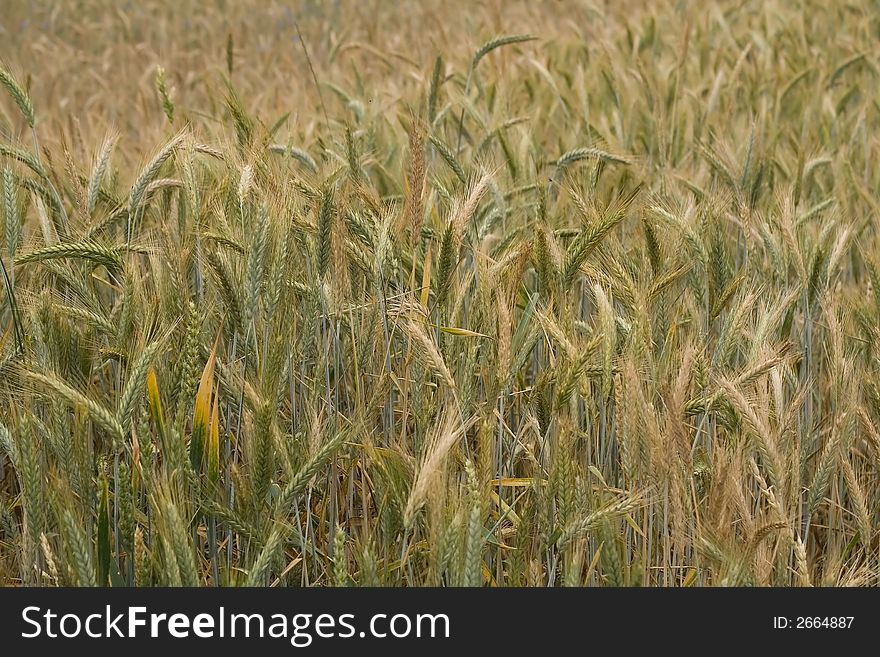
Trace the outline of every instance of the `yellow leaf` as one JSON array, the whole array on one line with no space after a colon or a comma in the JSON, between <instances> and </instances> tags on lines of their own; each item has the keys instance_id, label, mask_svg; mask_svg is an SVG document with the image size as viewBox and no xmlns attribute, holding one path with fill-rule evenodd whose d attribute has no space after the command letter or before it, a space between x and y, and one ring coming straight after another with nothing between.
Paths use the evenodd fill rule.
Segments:
<instances>
[{"instance_id":1,"label":"yellow leaf","mask_svg":"<svg viewBox=\"0 0 880 657\"><path fill-rule=\"evenodd\" d=\"M216 483L219 479L220 463L220 434L219 411L219 388L214 396L214 400L208 437L208 475L209 479L212 483Z\"/></svg>"},{"instance_id":2,"label":"yellow leaf","mask_svg":"<svg viewBox=\"0 0 880 657\"><path fill-rule=\"evenodd\" d=\"M604 540L598 547L591 562L588 567L584 576L583 581L585 582L589 580L596 568L600 559L601 555L604 545Z\"/></svg>"},{"instance_id":3,"label":"yellow leaf","mask_svg":"<svg viewBox=\"0 0 880 657\"><path fill-rule=\"evenodd\" d=\"M635 532L644 538L645 535L641 528L637 525L631 515L632 514L626 514L625 517L626 522L628 523Z\"/></svg>"},{"instance_id":4,"label":"yellow leaf","mask_svg":"<svg viewBox=\"0 0 880 657\"><path fill-rule=\"evenodd\" d=\"M484 561L482 567L482 575L484 580L488 585L490 587L497 587L497 583L488 567Z\"/></svg>"},{"instance_id":5,"label":"yellow leaf","mask_svg":"<svg viewBox=\"0 0 880 657\"><path fill-rule=\"evenodd\" d=\"M215 343L202 374L196 396L194 412L194 431L196 426L201 427L206 433L211 409L211 399L213 391L213 383L217 345L217 340Z\"/></svg>"},{"instance_id":6,"label":"yellow leaf","mask_svg":"<svg viewBox=\"0 0 880 657\"><path fill-rule=\"evenodd\" d=\"M164 413L162 406L160 393L155 370L151 367L148 371L146 383L147 381L148 400L151 414L160 439L160 444L164 445L166 436Z\"/></svg>"},{"instance_id":7,"label":"yellow leaf","mask_svg":"<svg viewBox=\"0 0 880 657\"><path fill-rule=\"evenodd\" d=\"M535 481L534 478L524 478L505 477L491 480L490 485L493 487L501 486L502 487L531 487Z\"/></svg>"},{"instance_id":8,"label":"yellow leaf","mask_svg":"<svg viewBox=\"0 0 880 657\"><path fill-rule=\"evenodd\" d=\"M513 526L517 527L520 525L521 519L511 507L499 497L497 492L494 491L490 491L490 496L493 502L498 505L502 513L508 517L513 525Z\"/></svg>"},{"instance_id":9,"label":"yellow leaf","mask_svg":"<svg viewBox=\"0 0 880 657\"><path fill-rule=\"evenodd\" d=\"M466 329L455 327L451 327L432 325L442 332L453 335L467 337L491 337L487 335Z\"/></svg>"},{"instance_id":10,"label":"yellow leaf","mask_svg":"<svg viewBox=\"0 0 880 657\"><path fill-rule=\"evenodd\" d=\"M211 402L214 385L214 376L216 353L219 342L219 334L218 334L202 374L196 396L193 419L193 425L190 446L190 459L195 472L200 472L209 434L209 419L211 412Z\"/></svg>"}]
</instances>

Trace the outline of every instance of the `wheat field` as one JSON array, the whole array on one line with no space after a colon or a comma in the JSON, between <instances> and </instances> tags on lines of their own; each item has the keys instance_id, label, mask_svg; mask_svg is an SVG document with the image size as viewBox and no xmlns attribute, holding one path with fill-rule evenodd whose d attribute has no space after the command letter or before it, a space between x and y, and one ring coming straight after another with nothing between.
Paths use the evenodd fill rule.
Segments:
<instances>
[{"instance_id":1,"label":"wheat field","mask_svg":"<svg viewBox=\"0 0 880 657\"><path fill-rule=\"evenodd\" d=\"M880 584L880 244L879 15L868 0L697 2L231 2L83 0L66 4L6 0L0 30L0 584L8 586L870 586Z\"/></svg>"}]
</instances>

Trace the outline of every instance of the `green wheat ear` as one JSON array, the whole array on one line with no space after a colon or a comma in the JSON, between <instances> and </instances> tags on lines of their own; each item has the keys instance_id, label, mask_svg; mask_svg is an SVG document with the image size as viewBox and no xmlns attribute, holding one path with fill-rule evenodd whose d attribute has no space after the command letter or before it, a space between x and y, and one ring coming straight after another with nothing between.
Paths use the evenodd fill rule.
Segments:
<instances>
[{"instance_id":1,"label":"green wheat ear","mask_svg":"<svg viewBox=\"0 0 880 657\"><path fill-rule=\"evenodd\" d=\"M4 69L0 68L0 83L7 91L18 107L26 121L29 127L33 129L35 124L34 110L29 96L26 91L22 88L9 72Z\"/></svg>"},{"instance_id":2,"label":"green wheat ear","mask_svg":"<svg viewBox=\"0 0 880 657\"><path fill-rule=\"evenodd\" d=\"M170 97L166 82L166 76L164 67L160 66L156 70L156 87L161 99L164 112L170 124L174 124L175 107Z\"/></svg>"}]
</instances>

